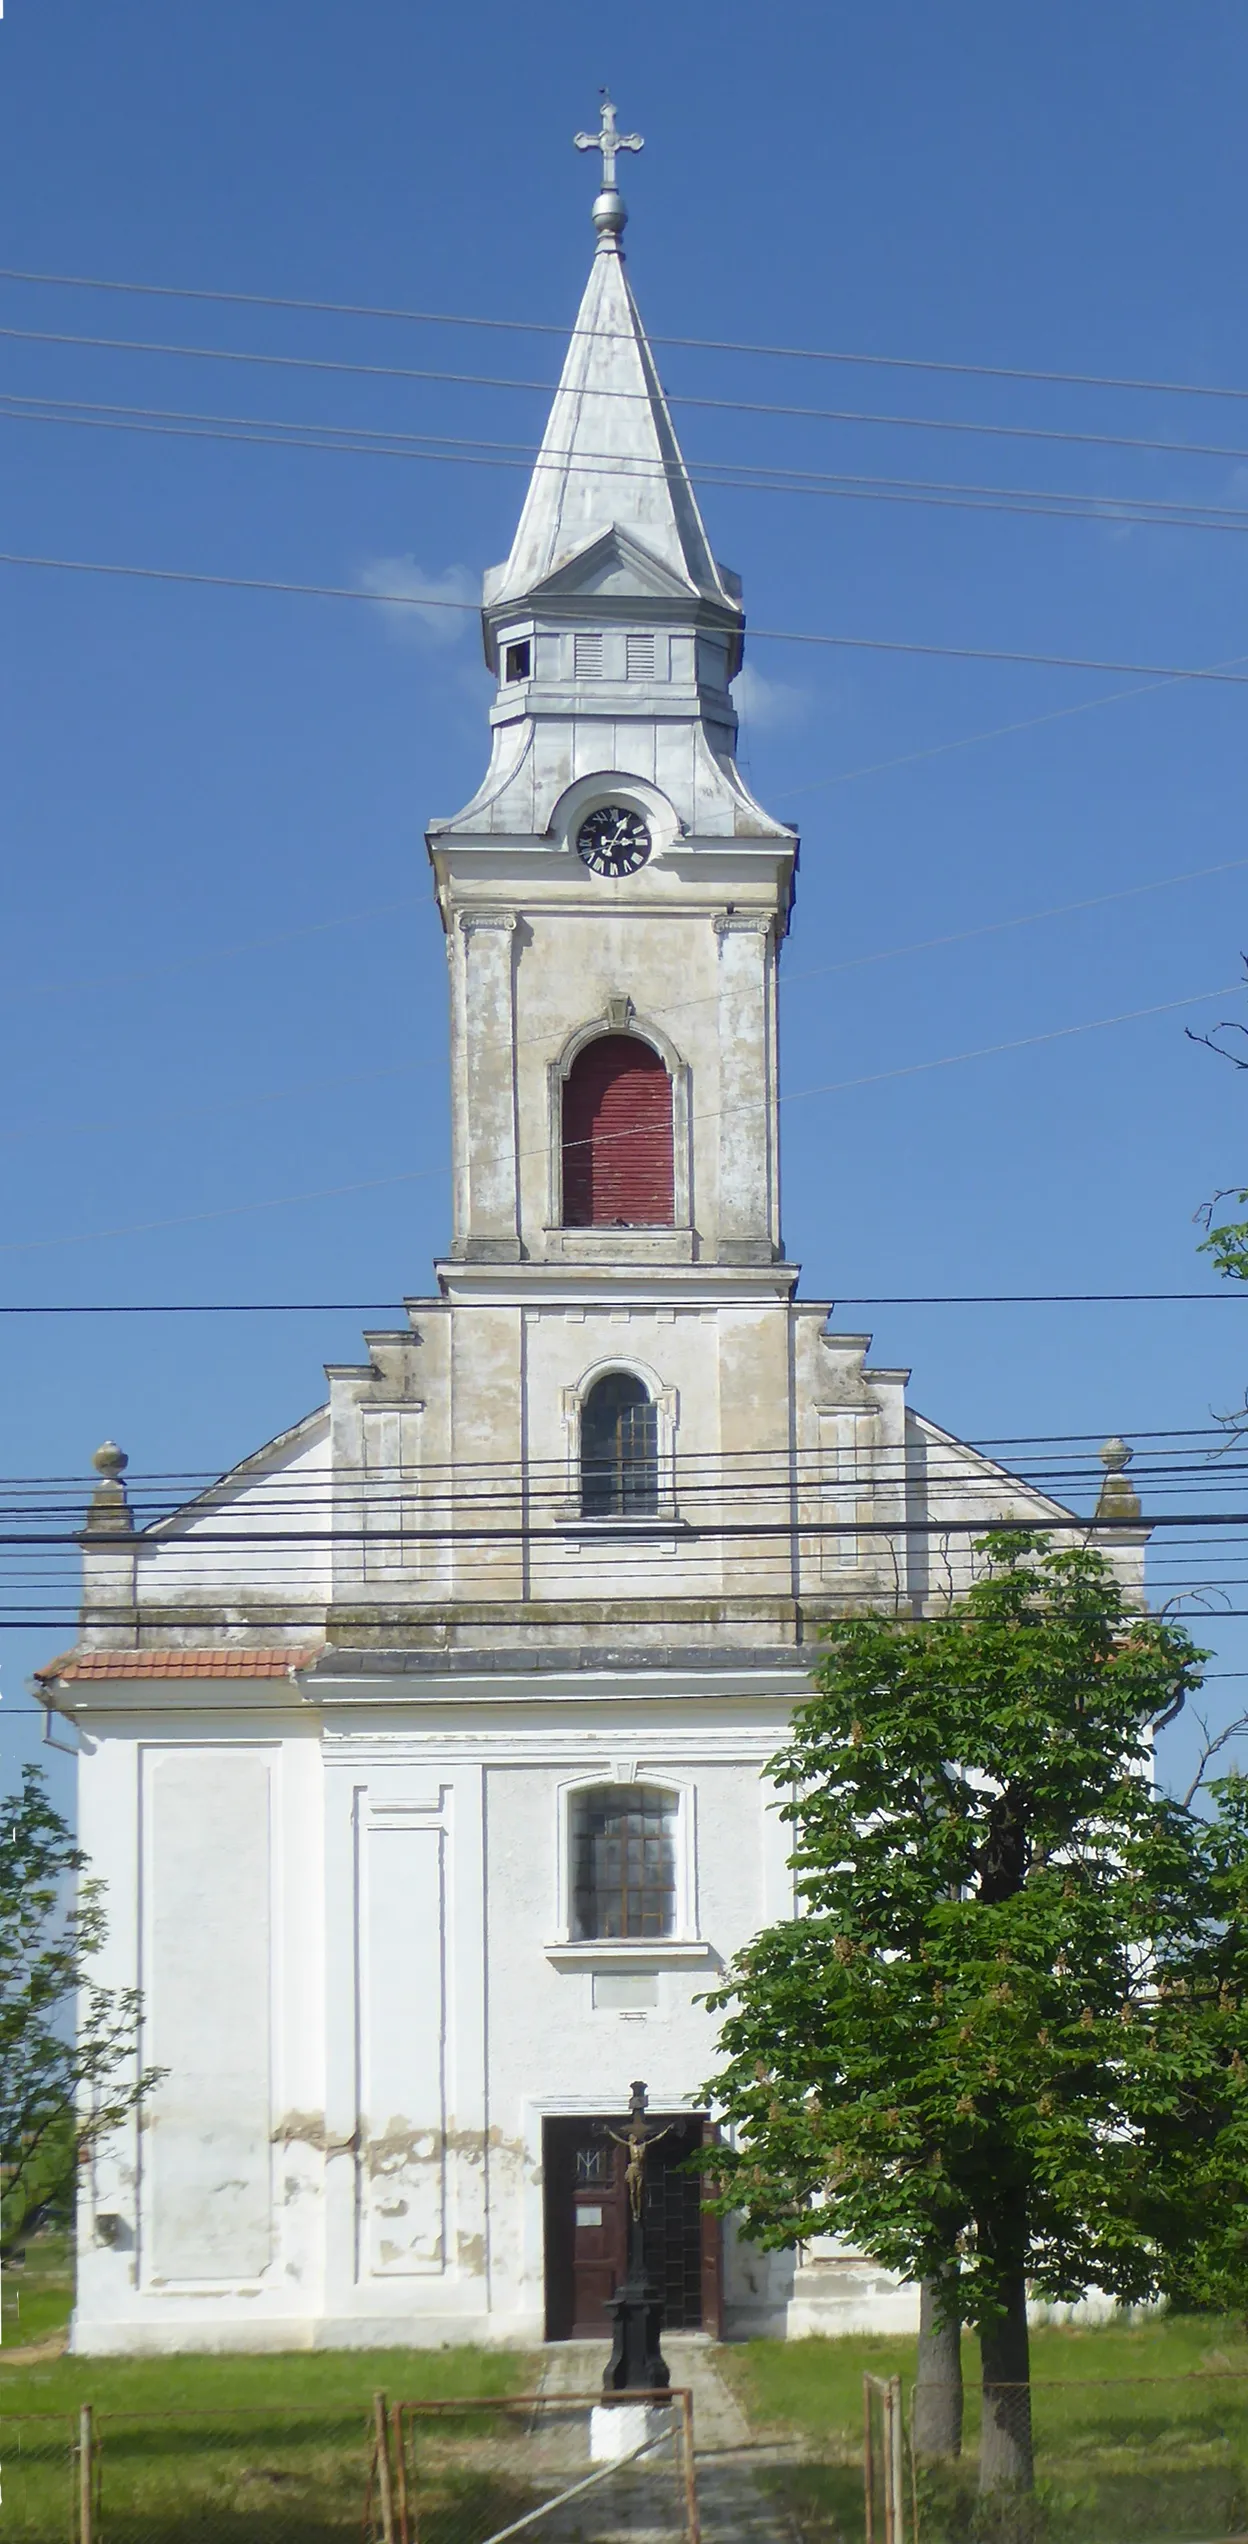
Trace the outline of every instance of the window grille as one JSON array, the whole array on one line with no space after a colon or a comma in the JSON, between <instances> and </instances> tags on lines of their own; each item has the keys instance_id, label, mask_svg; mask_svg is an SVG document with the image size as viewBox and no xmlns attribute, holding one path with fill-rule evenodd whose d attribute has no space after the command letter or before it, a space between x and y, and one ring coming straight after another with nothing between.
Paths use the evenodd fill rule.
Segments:
<instances>
[{"instance_id":1,"label":"window grille","mask_svg":"<svg viewBox=\"0 0 1248 2544\"><path fill-rule=\"evenodd\" d=\"M657 1410L641 1380L628 1372L612 1372L597 1381L583 1402L581 1430L581 1515L597 1518L655 1516L659 1502Z\"/></svg>"},{"instance_id":2,"label":"window grille","mask_svg":"<svg viewBox=\"0 0 1248 2544\"><path fill-rule=\"evenodd\" d=\"M603 637L601 633L577 632L574 636L574 671L577 678L597 678L603 675Z\"/></svg>"},{"instance_id":3,"label":"window grille","mask_svg":"<svg viewBox=\"0 0 1248 2544\"><path fill-rule=\"evenodd\" d=\"M577 1940L619 1939L669 1936L675 1931L677 1798L657 1789L635 1785L597 1788L574 1797L572 1832L572 1880L574 1929Z\"/></svg>"},{"instance_id":4,"label":"window grille","mask_svg":"<svg viewBox=\"0 0 1248 2544\"><path fill-rule=\"evenodd\" d=\"M657 644L655 635L651 633L629 633L626 642L627 677L631 680L654 679L657 671Z\"/></svg>"}]
</instances>

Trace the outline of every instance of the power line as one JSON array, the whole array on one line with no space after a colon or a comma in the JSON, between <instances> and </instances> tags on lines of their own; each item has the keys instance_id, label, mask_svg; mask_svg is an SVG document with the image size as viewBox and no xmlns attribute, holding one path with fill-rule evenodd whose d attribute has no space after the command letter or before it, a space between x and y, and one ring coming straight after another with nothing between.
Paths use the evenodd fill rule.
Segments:
<instances>
[{"instance_id":1,"label":"power line","mask_svg":"<svg viewBox=\"0 0 1248 2544\"><path fill-rule=\"evenodd\" d=\"M175 410L5 391L5 404L13 409L48 409L68 420L125 420L188 426L236 428L250 432L334 437L326 442L312 440L310 447L390 445L413 448L434 442L460 449L510 455L505 464L532 466L540 445L443 434L418 434L397 428ZM809 408L672 394L667 403L707 411L762 415L770 418L960 434L981 438L1035 441L1062 446L1109 449L1166 456L1248 461L1248 448L1126 435L896 414L870 410ZM190 355L201 358L299 366L299 358L207 348L130 344L123 340L55 337L47 340L96 348ZM465 374L402 370L384 375L428 383L556 393L557 384ZM818 480L829 473L780 466L708 459L686 464L708 470L740 470L752 476ZM610 462L617 454L587 451L574 459L570 451L550 453L546 465L578 467ZM594 395L637 400L644 392L605 388ZM671 475L671 463L652 464L649 473ZM1158 499L1149 509L1167 509L1166 499ZM1190 508L1235 511L1232 506ZM1111 496L1082 498L1110 503ZM331 364L350 373L355 366ZM309 360L303 367L326 367Z\"/></svg>"},{"instance_id":2,"label":"power line","mask_svg":"<svg viewBox=\"0 0 1248 2544\"><path fill-rule=\"evenodd\" d=\"M1135 675L1159 681L1248 686L1248 673L1189 666L1165 666L1131 661L799 631L784 631L755 627L750 630L753 642L770 641L818 647L1025 666ZM0 564L49 570L307 597L339 599L372 605L385 604L425 611L435 609L476 616L480 605L443 598L330 585L87 560L77 560L15 552L0 552Z\"/></svg>"},{"instance_id":3,"label":"power line","mask_svg":"<svg viewBox=\"0 0 1248 2544\"><path fill-rule=\"evenodd\" d=\"M1007 1055L1133 1021L1141 1021L1240 992L1242 981L1104 1018L1090 1020L952 1054L872 1072L851 1079L780 1091L777 1104L860 1090L987 1057ZM414 1168L383 1177L361 1179L338 1186L223 1206L141 1223L131 1223L62 1236L0 1241L0 1254L45 1250L61 1245L98 1242L125 1235L156 1232L325 1199L349 1197L362 1192L389 1189L446 1174L450 1169L446 1164ZM755 1104L726 1108L707 1108L691 1116L694 1124L723 1119L726 1114L752 1113ZM507 1165L547 1154L545 1145L528 1151L508 1151L481 1163ZM607 1135L612 1145L648 1135L636 1127Z\"/></svg>"},{"instance_id":4,"label":"power line","mask_svg":"<svg viewBox=\"0 0 1248 2544\"><path fill-rule=\"evenodd\" d=\"M735 461L696 460L685 463L690 481L705 488L1010 513L1019 517L1176 528L1242 535L1248 528L1248 511L1239 506L1202 504L1194 501L943 481L887 478L844 472L811 471ZM592 474L613 455L604 453L540 455L534 446L489 444L448 435L420 436L365 428L316 426L254 418L217 418L188 412L117 408L87 411L86 402L15 396L0 392L0 418L221 442L234 445L518 470ZM661 465L633 464L634 477L666 479L671 472ZM1248 461L1248 449L1223 455Z\"/></svg>"},{"instance_id":5,"label":"power line","mask_svg":"<svg viewBox=\"0 0 1248 2544\"><path fill-rule=\"evenodd\" d=\"M34 1304L0 1303L0 1317L19 1318L362 1314L403 1313L418 1300L381 1300L74 1303ZM1248 1284L1219 1290L1100 1292L909 1294L839 1294L831 1304L834 1310L850 1307L932 1307L1226 1303L1243 1304L1248 1297ZM1069 1439L1093 1439L1096 1435L1037 1435L1037 1444ZM1174 1436L1192 1436L1190 1430Z\"/></svg>"},{"instance_id":6,"label":"power line","mask_svg":"<svg viewBox=\"0 0 1248 2544\"><path fill-rule=\"evenodd\" d=\"M675 348L953 376L1240 401L1248 400L1248 389L1161 379L989 364L733 340L647 333L649 343ZM542 334L570 341L582 335L609 336L611 331L581 329L556 322L493 318L462 313L430 312L399 307L65 275L0 267L0 277L42 285L89 289L137 295L505 332Z\"/></svg>"},{"instance_id":7,"label":"power line","mask_svg":"<svg viewBox=\"0 0 1248 2544\"><path fill-rule=\"evenodd\" d=\"M1085 1447L1097 1453L1088 1470L1098 1463L1103 1432L1095 1431L1075 1434L1029 1435L1007 1435L955 1442L956 1448L976 1451L1049 1449ZM211 1488L224 1480L219 1470L127 1470L127 1487L162 1485L182 1492ZM1148 1447L1153 1442L1224 1440L1225 1427L1218 1421L1200 1425L1173 1426L1156 1430L1132 1430L1128 1442L1147 1455L1162 1454ZM66 1475L37 1474L0 1477L0 1488L65 1486L81 1492L85 1481L81 1474ZM787 1458L789 1451L770 1452L747 1449L693 1453L686 1449L681 1451L682 1468L691 1459L700 1466L712 1458L724 1463L776 1453ZM516 1471L516 1459L456 1459L450 1462L455 1473L494 1473L501 1468ZM198 1309L131 1309L91 1311L109 1313L204 1312ZM860 1454L887 1454L889 1444L864 1444ZM366 1303L370 1309L424 1304L418 1301ZM67 1310L37 1308L16 1313L80 1313L75 1307ZM224 1312L254 1312L251 1308L229 1309ZM360 1312L357 1303L345 1303L352 1312ZM539 1462L549 1465L562 1464L558 1459ZM282 1304L274 1312L291 1312ZM1219 1459L1219 1474L1227 1470ZM301 1305L292 1312L306 1312ZM398 1471L382 1467L381 1472Z\"/></svg>"},{"instance_id":8,"label":"power line","mask_svg":"<svg viewBox=\"0 0 1248 2544\"><path fill-rule=\"evenodd\" d=\"M1167 878L1154 878L1116 891L997 920L905 946L875 950L796 972L786 971L785 980L790 988L877 962L950 947L1026 925L1083 912L1178 885L1243 870L1248 859L1237 859ZM441 1061L411 1061L362 1072L341 1073L182 1110L176 1114L146 1115L151 1128L265 1107L319 1091L441 1069ZM64 1138L118 1130L122 1126L112 1117L71 1123L33 1125L0 1133L0 1146L16 1146L35 1139ZM656 1013L668 1020L715 1002L716 992L664 1004ZM379 912L374 910L288 932L293 939L321 933ZM202 957L206 962L267 947L283 940L279 935L221 949L221 957ZM63 979L54 983L25 985L25 996L60 995L76 984ZM129 980L164 976L164 966L145 972L110 976L110 987ZM546 1045L548 1035L519 1036L517 1050ZM396 907L416 907L415 901L380 905L385 915L392 915ZM192 967L195 957L166 967L175 973ZM99 986L95 977L84 985Z\"/></svg>"},{"instance_id":9,"label":"power line","mask_svg":"<svg viewBox=\"0 0 1248 2544\"><path fill-rule=\"evenodd\" d=\"M203 1548L307 1547L319 1555L341 1544L367 1546L465 1543L482 1544L562 1543L591 1536L600 1560L614 1564L629 1554L648 1561L656 1537L674 1538L693 1547L708 1542L808 1538L981 1537L1000 1534L1121 1536L1125 1526L1134 1531L1248 1528L1248 1511L1142 1514L1129 1520L1066 1512L1037 1520L987 1513L969 1519L943 1515L934 1519L891 1518L875 1513L842 1520L809 1517L712 1522L705 1518L649 1517L640 1539L627 1519L619 1521L619 1543L602 1545L594 1519L583 1516L551 1525L479 1526L364 1528L211 1529L197 1523L193 1535L162 1540L183 1556ZM67 1532L0 1532L0 1550L80 1546L83 1532L80 1527ZM144 1551L144 1538L132 1532L90 1531L91 1551Z\"/></svg>"},{"instance_id":10,"label":"power line","mask_svg":"<svg viewBox=\"0 0 1248 2544\"><path fill-rule=\"evenodd\" d=\"M1117 448L1169 455L1244 460L1248 454L1242 447L1175 442L1171 440L959 419L918 417L871 410L830 409L737 398L720 398L663 390L667 405L698 411L754 415L774 419L961 433L992 438L1035 440L1080 446ZM138 353L161 358L181 358L331 374L538 394L553 400L559 381L464 373L432 367L350 362L334 357L298 355L234 347L208 347L167 341L118 339L74 332L25 329L0 325L0 338L19 342ZM645 404L650 391L594 385L593 397Z\"/></svg>"}]
</instances>

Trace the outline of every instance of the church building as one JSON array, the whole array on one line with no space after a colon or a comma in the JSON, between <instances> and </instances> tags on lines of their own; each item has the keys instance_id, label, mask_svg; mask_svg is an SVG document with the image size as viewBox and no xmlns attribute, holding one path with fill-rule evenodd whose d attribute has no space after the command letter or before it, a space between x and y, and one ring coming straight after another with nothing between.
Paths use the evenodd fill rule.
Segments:
<instances>
[{"instance_id":1,"label":"church building","mask_svg":"<svg viewBox=\"0 0 1248 2544\"><path fill-rule=\"evenodd\" d=\"M975 1531L1011 1519L1072 1530L1077 1519L913 1410L904 1370L873 1366L865 1334L837 1331L786 1255L779 1202L778 975L794 902L798 837L753 799L733 756L745 623L739 579L713 555L624 267L613 109L605 107L596 254L509 557L484 577L482 623L495 690L487 774L463 810L430 823L427 842L450 979L453 1201L445 1255L399 1329L369 1333L311 1413L164 1520L136 1525L115 1447L97 1452L78 1644L41 1672L41 1697L78 1729L81 1841L108 1894L106 1982L142 1990L144 2060L165 2072L141 2120L92 2163L82 2189L75 2347L83 2352L535 2342L602 2333L626 2235L620 2120L638 2076L667 2131L650 2160L645 2233L669 2328L747 2335L908 2325L915 2293L834 2245L766 2256L705 2215L680 2159L710 2131L716 2021L701 2000L752 1933L793 1911L786 1836L764 1768L808 1688L824 1622L868 1605L921 1617L966 1588ZM1119 1474L1101 1500L1124 1579L1141 1579L1139 1505Z\"/></svg>"}]
</instances>

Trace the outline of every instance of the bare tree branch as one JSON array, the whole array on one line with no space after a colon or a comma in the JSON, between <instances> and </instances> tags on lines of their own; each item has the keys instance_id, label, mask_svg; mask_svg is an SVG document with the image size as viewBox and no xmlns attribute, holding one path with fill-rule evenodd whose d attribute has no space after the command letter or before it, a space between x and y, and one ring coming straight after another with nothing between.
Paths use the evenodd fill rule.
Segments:
<instances>
[{"instance_id":1,"label":"bare tree branch","mask_svg":"<svg viewBox=\"0 0 1248 2544\"><path fill-rule=\"evenodd\" d=\"M1248 1037L1248 1026L1233 1020L1221 1020L1213 1029L1211 1034L1199 1033L1189 1026L1184 1027L1185 1037L1208 1049L1217 1056L1227 1061L1235 1068L1242 1071L1248 1070L1248 1059L1223 1048L1213 1037L1219 1034L1235 1033Z\"/></svg>"},{"instance_id":2,"label":"bare tree branch","mask_svg":"<svg viewBox=\"0 0 1248 2544\"><path fill-rule=\"evenodd\" d=\"M1196 1772L1182 1798L1182 1807L1188 1808L1203 1784L1209 1764L1233 1739L1248 1731L1248 1713L1243 1713L1214 1734L1210 1733L1207 1719L1197 1713L1194 1717L1202 1736L1202 1744Z\"/></svg>"}]
</instances>

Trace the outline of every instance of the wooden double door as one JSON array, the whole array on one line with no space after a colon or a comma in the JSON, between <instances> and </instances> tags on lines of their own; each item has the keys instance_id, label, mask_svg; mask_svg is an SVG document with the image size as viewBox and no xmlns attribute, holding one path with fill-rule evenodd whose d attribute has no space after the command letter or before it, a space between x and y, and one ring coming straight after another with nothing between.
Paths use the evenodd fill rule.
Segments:
<instances>
[{"instance_id":1,"label":"wooden double door","mask_svg":"<svg viewBox=\"0 0 1248 2544\"><path fill-rule=\"evenodd\" d=\"M613 2327L605 2305L626 2271L628 2215L624 2148L606 2132L624 2130L621 2117L547 2119L544 2124L546 2338L609 2338ZM643 2231L647 2274L662 2296L666 2331L720 2331L720 2220L703 2209L701 2176L683 2170L687 2157L713 2133L701 2114L650 2114L651 2126L665 2131L647 2159Z\"/></svg>"}]
</instances>

